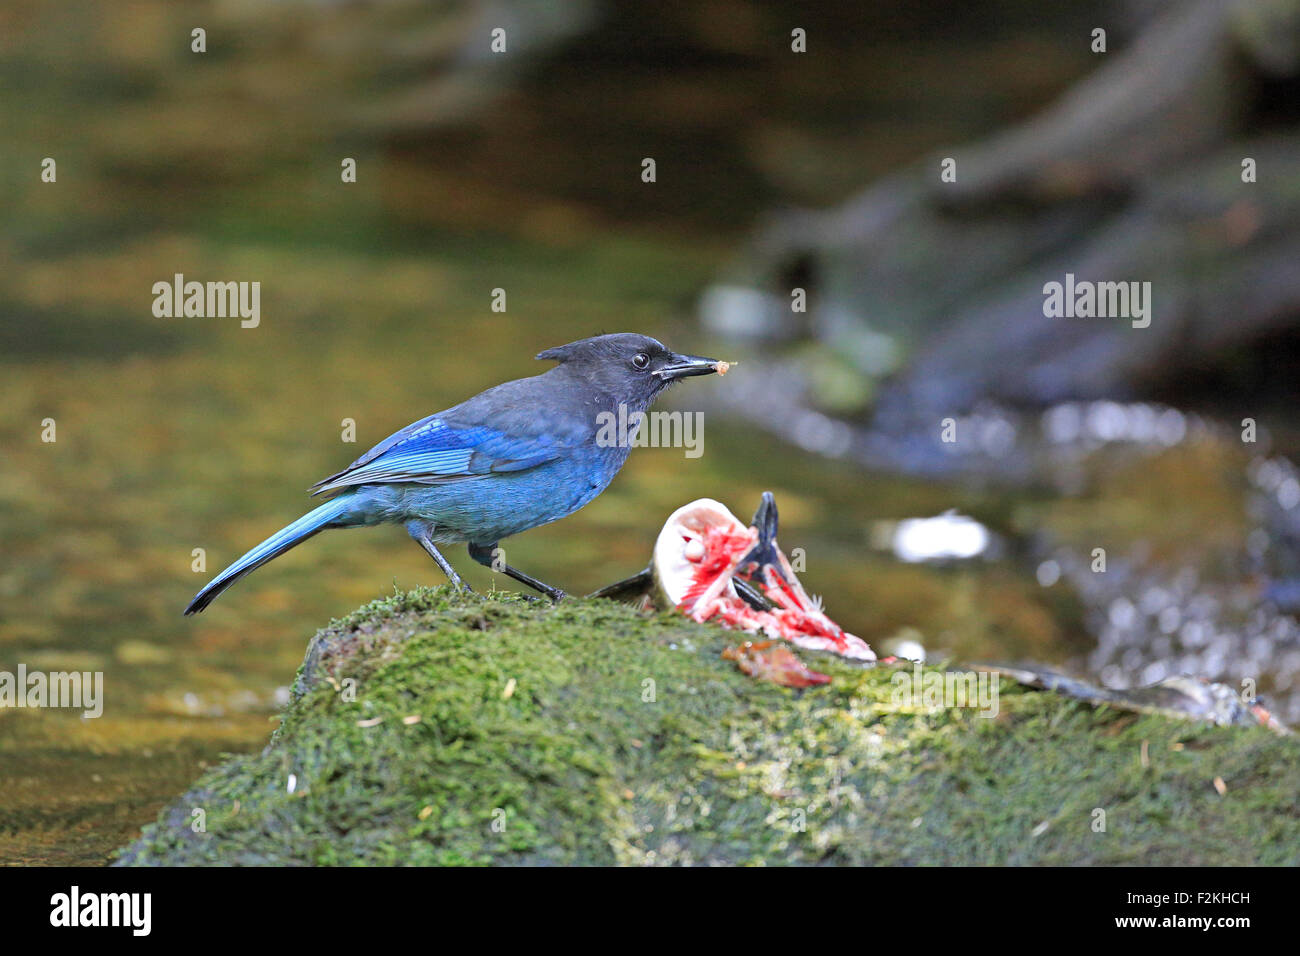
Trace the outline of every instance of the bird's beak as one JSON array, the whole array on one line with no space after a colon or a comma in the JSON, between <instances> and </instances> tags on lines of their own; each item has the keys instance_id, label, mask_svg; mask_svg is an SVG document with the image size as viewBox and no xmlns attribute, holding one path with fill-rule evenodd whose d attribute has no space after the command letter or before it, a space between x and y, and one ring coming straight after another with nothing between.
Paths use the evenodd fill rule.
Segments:
<instances>
[{"instance_id":1,"label":"bird's beak","mask_svg":"<svg viewBox=\"0 0 1300 956\"><path fill-rule=\"evenodd\" d=\"M665 382L687 377L711 374L718 371L719 361L715 359L695 356L685 356L674 354L670 364L655 370L653 374Z\"/></svg>"}]
</instances>

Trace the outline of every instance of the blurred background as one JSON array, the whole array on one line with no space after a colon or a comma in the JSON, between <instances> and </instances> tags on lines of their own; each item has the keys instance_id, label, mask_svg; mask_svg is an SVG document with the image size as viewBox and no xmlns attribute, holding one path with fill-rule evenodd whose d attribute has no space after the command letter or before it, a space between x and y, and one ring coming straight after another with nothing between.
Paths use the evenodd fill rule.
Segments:
<instances>
[{"instance_id":1,"label":"blurred background","mask_svg":"<svg viewBox=\"0 0 1300 956\"><path fill-rule=\"evenodd\" d=\"M1185 672L1236 685L1249 678L1283 721L1300 721L1300 490L1294 410L1300 349L1300 4L1297 0L790 4L769 0L651 2L504 0L59 3L3 0L0 20L0 670L104 670L105 716L91 721L62 710L0 710L0 862L100 863L222 752L262 747L313 629L372 598L442 578L399 527L325 535L257 573L195 620L179 612L210 575L309 506L303 490L396 429L503 379L536 373L538 350L599 332L642 330L682 350L743 361L731 375L672 391L673 407L705 411L704 456L641 448L605 495L568 520L511 540L512 564L582 594L643 568L664 517L685 501L710 495L746 519L768 488L780 502L782 548L805 553L804 582L836 619L884 653L1043 662L1122 688ZM1153 322L1043 318L1041 286L1070 272L1082 279L1152 282ZM261 320L154 317L152 286L178 273L188 280L261 282ZM495 582L456 548L450 558L480 590ZM507 290L507 312L490 310L494 288ZM345 157L356 159L356 183L340 181ZM41 182L44 158L56 159L57 181ZM641 181L643 158L656 160L656 182ZM955 159L956 182L940 181L943 159ZM342 442L343 419L356 421L356 444ZM505 29L506 52L491 52L493 29Z\"/></svg>"}]
</instances>

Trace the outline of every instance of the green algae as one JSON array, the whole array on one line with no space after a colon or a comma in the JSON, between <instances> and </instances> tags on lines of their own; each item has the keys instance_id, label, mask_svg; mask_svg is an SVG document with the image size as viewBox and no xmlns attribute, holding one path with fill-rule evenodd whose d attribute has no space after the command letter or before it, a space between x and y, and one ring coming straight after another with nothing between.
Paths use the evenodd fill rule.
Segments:
<instances>
[{"instance_id":1,"label":"green algae","mask_svg":"<svg viewBox=\"0 0 1300 956\"><path fill-rule=\"evenodd\" d=\"M606 601L567 601L557 606L501 595L461 597L444 588L397 593L317 632L274 740L261 754L233 758L208 773L120 855L122 864L1124 864L1294 864L1300 861L1300 742L1260 729L1222 728L1101 708L1001 683L998 713L904 705L894 691L894 666L863 668L827 655L803 655L834 680L828 687L797 691L751 680L718 656L729 634L673 615L649 615Z\"/></svg>"}]
</instances>

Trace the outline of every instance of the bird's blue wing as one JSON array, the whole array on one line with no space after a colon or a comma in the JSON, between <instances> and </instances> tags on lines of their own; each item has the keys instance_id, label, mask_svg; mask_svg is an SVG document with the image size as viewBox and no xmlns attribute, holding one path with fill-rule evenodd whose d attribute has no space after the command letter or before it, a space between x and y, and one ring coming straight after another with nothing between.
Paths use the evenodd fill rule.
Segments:
<instances>
[{"instance_id":1,"label":"bird's blue wing","mask_svg":"<svg viewBox=\"0 0 1300 956\"><path fill-rule=\"evenodd\" d=\"M550 437L509 435L487 426L452 425L437 416L430 416L398 432L373 448L342 471L312 486L313 495L326 494L346 487L376 483L409 483L432 484L525 470L558 458L562 451Z\"/></svg>"}]
</instances>

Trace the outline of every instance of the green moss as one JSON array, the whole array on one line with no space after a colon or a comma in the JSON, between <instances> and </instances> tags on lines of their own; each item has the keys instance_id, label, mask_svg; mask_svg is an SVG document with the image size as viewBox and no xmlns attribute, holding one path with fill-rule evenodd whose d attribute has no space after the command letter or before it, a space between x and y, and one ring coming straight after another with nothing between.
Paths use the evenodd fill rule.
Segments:
<instances>
[{"instance_id":1,"label":"green moss","mask_svg":"<svg viewBox=\"0 0 1300 956\"><path fill-rule=\"evenodd\" d=\"M802 655L834 678L830 686L798 692L753 680L719 657L728 633L671 615L649 616L610 602L567 601L557 607L504 596L460 597L442 589L421 589L373 603L316 634L280 730L263 754L237 757L210 772L121 855L120 862L140 864L833 863L1239 864L1300 862L1300 742L1262 730L1223 728L1107 710L1002 683L998 717L982 718L975 709L915 709L894 703L892 667L861 668L827 655ZM192 831L195 808L206 813L206 833ZM1106 832L1092 829L1104 809Z\"/></svg>"}]
</instances>

